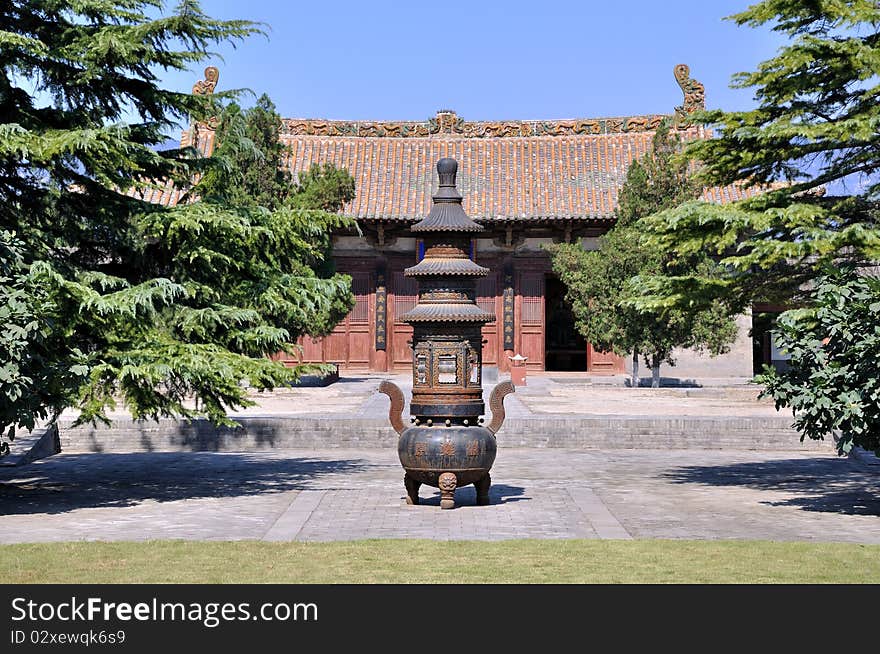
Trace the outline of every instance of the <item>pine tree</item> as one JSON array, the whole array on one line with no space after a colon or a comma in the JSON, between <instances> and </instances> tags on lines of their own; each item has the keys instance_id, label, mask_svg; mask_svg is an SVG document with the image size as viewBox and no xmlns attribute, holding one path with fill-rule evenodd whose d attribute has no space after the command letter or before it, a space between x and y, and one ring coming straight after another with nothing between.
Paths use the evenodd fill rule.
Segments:
<instances>
[{"instance_id":1,"label":"pine tree","mask_svg":"<svg viewBox=\"0 0 880 654\"><path fill-rule=\"evenodd\" d=\"M721 299L734 310L747 309L753 301L796 302L806 299L811 280L828 265L865 264L880 258L880 182L876 175L880 162L880 82L880 6L874 0L852 0L845 2L800 2L796 0L764 0L731 17L738 25L767 26L791 39L776 56L760 64L757 71L735 75L733 87L753 89L759 106L749 111L704 111L694 117L715 127L717 137L690 143L685 155L701 163L700 182L709 186L744 185L765 191L752 199L723 206L691 201L661 214L645 224L654 246L681 256L704 251L712 252L730 272L722 279L690 274L654 282L644 306L703 303Z\"/></svg>"},{"instance_id":2,"label":"pine tree","mask_svg":"<svg viewBox=\"0 0 880 654\"><path fill-rule=\"evenodd\" d=\"M876 352L876 330L880 320L880 290L868 273L880 259L880 56L880 6L876 1L804 2L793 0L764 0L731 17L739 25L770 27L790 40L774 57L760 64L756 71L735 75L733 87L754 89L757 107L746 112L707 111L695 117L716 128L717 138L692 143L685 154L701 162L703 183L717 185L740 184L766 191L752 199L722 206L690 201L645 221L649 242L681 258L705 250L717 257L727 273L714 278L692 273L651 281L639 303L644 307L701 305L720 301L732 311L748 308L753 302L770 301L796 308L780 315L777 336L792 355L789 371L781 373L768 369L761 378L779 407L791 407L798 430L811 438L836 437L841 453L856 445L877 449L876 418L880 411L880 396L867 382L862 357ZM870 362L871 374L876 375L876 362Z\"/></svg>"},{"instance_id":3,"label":"pine tree","mask_svg":"<svg viewBox=\"0 0 880 654\"><path fill-rule=\"evenodd\" d=\"M352 304L348 277L325 272L328 231L351 223L301 200L246 199L217 192L218 182L236 180L244 174L233 166L235 156L266 157L245 134L244 120L231 129L212 157L202 157L193 148L160 149L180 123L226 115L222 106L233 94L197 95L164 89L158 76L162 70L184 70L206 59L213 44L244 39L258 28L248 21L217 21L205 15L196 1L183 0L169 13L158 0L14 0L0 7L0 220L0 295L8 327L0 340L0 434L34 426L36 420L54 420L65 407L80 408L82 421L100 419L119 397L136 417L203 416L224 423L227 408L248 404L246 384L261 390L293 381L304 369L286 369L265 355L292 347L300 333L325 334ZM170 208L142 202L135 190L170 180L185 192L182 203Z\"/></svg>"},{"instance_id":4,"label":"pine tree","mask_svg":"<svg viewBox=\"0 0 880 654\"><path fill-rule=\"evenodd\" d=\"M235 204L254 204L272 210L285 202L293 192L293 181L289 169L284 166L285 147L279 138L281 119L271 99L265 94L260 96L254 107L244 111L235 102L228 106L217 132L217 142L228 144L226 154L230 159L230 168L238 173L230 180L223 180L233 184L222 189L229 201ZM228 146L234 135L241 140L247 139L253 144L253 148L237 148L233 152ZM216 187L211 190L216 192L222 190Z\"/></svg>"},{"instance_id":5,"label":"pine tree","mask_svg":"<svg viewBox=\"0 0 880 654\"><path fill-rule=\"evenodd\" d=\"M632 301L639 296L641 281L686 269L712 270L713 264L704 256L694 256L674 262L661 251L644 243L641 238L642 221L650 215L696 196L699 190L690 178L687 162L678 159L679 141L670 131L668 123L663 123L655 134L650 152L640 160L632 163L620 191L615 226L602 237L598 251L586 251L578 244L558 245L551 248L553 269L567 287L566 298L571 305L577 328L598 350L632 355L632 386L638 386L640 355L652 371L652 387L659 386L660 363L675 364L674 349L678 347L693 347L717 354L723 353L736 334L736 325L718 305L696 311L677 308L640 309Z\"/></svg>"}]
</instances>

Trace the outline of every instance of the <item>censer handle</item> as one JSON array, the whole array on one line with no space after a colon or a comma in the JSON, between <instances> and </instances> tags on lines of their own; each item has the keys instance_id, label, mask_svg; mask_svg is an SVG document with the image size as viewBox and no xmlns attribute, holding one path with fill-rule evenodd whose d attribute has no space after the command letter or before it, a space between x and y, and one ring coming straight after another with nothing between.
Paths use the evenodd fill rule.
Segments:
<instances>
[{"instance_id":1,"label":"censer handle","mask_svg":"<svg viewBox=\"0 0 880 654\"><path fill-rule=\"evenodd\" d=\"M405 402L404 396L402 390L394 383L383 379L379 386L379 392L387 395L390 399L389 419L392 426L398 434L402 434L405 428L402 418L402 413L404 408Z\"/></svg>"},{"instance_id":2,"label":"censer handle","mask_svg":"<svg viewBox=\"0 0 880 654\"><path fill-rule=\"evenodd\" d=\"M510 393L516 392L513 384L509 381L504 381L495 386L489 398L489 406L492 412L492 420L486 428L494 434L500 429L505 419L505 413L503 403L504 397Z\"/></svg>"}]
</instances>

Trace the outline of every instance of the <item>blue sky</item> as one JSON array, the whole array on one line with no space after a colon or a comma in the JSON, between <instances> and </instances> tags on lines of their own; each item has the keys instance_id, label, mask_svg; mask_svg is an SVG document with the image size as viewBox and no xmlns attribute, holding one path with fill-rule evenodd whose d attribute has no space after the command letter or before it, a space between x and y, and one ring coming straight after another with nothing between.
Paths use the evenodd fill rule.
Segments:
<instances>
[{"instance_id":1,"label":"blue sky","mask_svg":"<svg viewBox=\"0 0 880 654\"><path fill-rule=\"evenodd\" d=\"M757 63L774 55L782 40L770 31L738 26L721 18L748 7L747 0L688 0L608 2L574 1L518 2L439 0L432 2L346 2L286 2L282 0L202 0L203 11L214 18L244 18L268 23L267 37L253 36L236 48L223 47L210 63L221 68L219 89L247 87L270 95L282 116L339 119L423 120L448 107L467 120L572 118L670 112L683 98L671 72L675 63L689 63L692 76L706 85L707 106L731 110L752 107L751 91L728 88L733 72L753 70ZM201 67L190 74L165 74L163 80L168 87L188 90L201 75Z\"/></svg>"}]
</instances>

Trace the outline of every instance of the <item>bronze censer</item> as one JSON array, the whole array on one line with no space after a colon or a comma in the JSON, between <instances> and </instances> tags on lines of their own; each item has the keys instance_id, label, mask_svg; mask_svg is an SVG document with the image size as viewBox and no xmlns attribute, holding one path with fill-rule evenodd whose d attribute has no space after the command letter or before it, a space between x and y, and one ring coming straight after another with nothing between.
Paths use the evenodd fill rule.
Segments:
<instances>
[{"instance_id":1,"label":"bronze censer","mask_svg":"<svg viewBox=\"0 0 880 654\"><path fill-rule=\"evenodd\" d=\"M503 397L515 389L510 382L502 382L494 388L489 402L493 420L486 426L481 425L485 410L482 393L482 326L496 318L476 305L476 280L490 272L470 259L471 239L484 228L469 218L462 208L462 197L456 189L457 162L449 157L438 160L439 187L429 216L412 226L411 231L424 240L425 257L416 265L405 270L405 275L416 279L419 286L418 304L401 319L413 325L413 392L410 406L412 426L405 427L402 418L404 398L401 388L385 380L378 389L391 398L390 421L399 434L398 455L405 472L404 480L409 504L419 504L418 489L423 483L441 490L441 508L450 509L455 507L454 495L456 488L474 483L478 505L488 504L491 481L489 472L496 455L496 434L504 420Z\"/></svg>"}]
</instances>

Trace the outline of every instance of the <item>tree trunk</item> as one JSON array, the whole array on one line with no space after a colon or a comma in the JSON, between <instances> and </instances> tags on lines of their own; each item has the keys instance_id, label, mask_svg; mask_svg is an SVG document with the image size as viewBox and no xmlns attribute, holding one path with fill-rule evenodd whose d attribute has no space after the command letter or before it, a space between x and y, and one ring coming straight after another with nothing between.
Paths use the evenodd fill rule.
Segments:
<instances>
[{"instance_id":1,"label":"tree trunk","mask_svg":"<svg viewBox=\"0 0 880 654\"><path fill-rule=\"evenodd\" d=\"M639 384L639 367L638 352L634 350L632 360L632 377L631 384L633 388L638 388Z\"/></svg>"},{"instance_id":2,"label":"tree trunk","mask_svg":"<svg viewBox=\"0 0 880 654\"><path fill-rule=\"evenodd\" d=\"M657 356L653 356L651 362L652 366L652 379L651 388L659 388L660 384L660 371L661 359Z\"/></svg>"}]
</instances>

